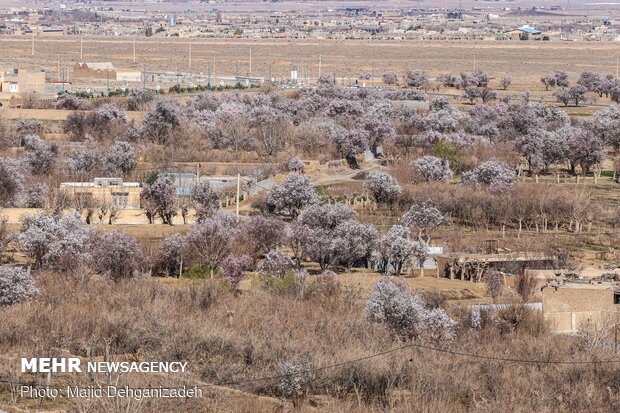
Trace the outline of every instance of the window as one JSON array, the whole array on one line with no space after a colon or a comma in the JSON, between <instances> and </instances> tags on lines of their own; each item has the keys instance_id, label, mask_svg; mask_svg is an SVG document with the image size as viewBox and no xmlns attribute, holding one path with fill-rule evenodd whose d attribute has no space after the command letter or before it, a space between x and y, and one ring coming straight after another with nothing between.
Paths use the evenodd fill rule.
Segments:
<instances>
[{"instance_id":1,"label":"window","mask_svg":"<svg viewBox=\"0 0 620 413\"><path fill-rule=\"evenodd\" d=\"M112 202L114 206L120 209L123 209L127 207L128 203L128 193L112 193Z\"/></svg>"},{"instance_id":2,"label":"window","mask_svg":"<svg viewBox=\"0 0 620 413\"><path fill-rule=\"evenodd\" d=\"M616 292L614 292L614 304L620 304L620 292L618 291Z\"/></svg>"}]
</instances>

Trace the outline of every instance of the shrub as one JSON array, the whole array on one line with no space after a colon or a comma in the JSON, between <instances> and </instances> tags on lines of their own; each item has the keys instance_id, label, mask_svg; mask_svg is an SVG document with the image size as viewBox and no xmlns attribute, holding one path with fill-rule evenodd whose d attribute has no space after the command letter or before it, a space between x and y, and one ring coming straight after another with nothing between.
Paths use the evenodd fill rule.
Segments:
<instances>
[{"instance_id":1,"label":"shrub","mask_svg":"<svg viewBox=\"0 0 620 413\"><path fill-rule=\"evenodd\" d=\"M175 275L179 276L180 268L185 247L185 240L183 235L179 234L174 234L165 238L161 241L154 260L155 268L159 271L163 271L165 275Z\"/></svg>"},{"instance_id":2,"label":"shrub","mask_svg":"<svg viewBox=\"0 0 620 413\"><path fill-rule=\"evenodd\" d=\"M92 254L92 265L93 269L102 275L108 276L115 281L125 278L131 278L140 266L143 260L143 255L136 239L128 234L117 231L113 231L99 237L95 243Z\"/></svg>"},{"instance_id":3,"label":"shrub","mask_svg":"<svg viewBox=\"0 0 620 413\"><path fill-rule=\"evenodd\" d=\"M315 276L313 281L308 286L306 293L307 297L318 297L322 298L335 296L340 293L341 286L337 276L333 271L326 270Z\"/></svg>"},{"instance_id":4,"label":"shrub","mask_svg":"<svg viewBox=\"0 0 620 413\"><path fill-rule=\"evenodd\" d=\"M28 271L18 267L0 266L0 306L12 305L29 299L35 297L38 293L33 280Z\"/></svg>"},{"instance_id":5,"label":"shrub","mask_svg":"<svg viewBox=\"0 0 620 413\"><path fill-rule=\"evenodd\" d=\"M28 135L23 138L23 140L26 151L24 157L24 161L33 175L39 175L48 174L51 170L57 157L58 147L54 144L48 144L37 135Z\"/></svg>"},{"instance_id":6,"label":"shrub","mask_svg":"<svg viewBox=\"0 0 620 413\"><path fill-rule=\"evenodd\" d=\"M303 398L304 394L306 391L307 387L314 378L314 373L312 363L308 355L302 355L295 360L281 363L279 367L281 378L278 386L280 391L284 397L298 399Z\"/></svg>"},{"instance_id":7,"label":"shrub","mask_svg":"<svg viewBox=\"0 0 620 413\"><path fill-rule=\"evenodd\" d=\"M292 173L287 176L281 184L273 186L269 192L268 201L275 209L288 212L291 216L296 216L303 207L314 204L319 203L319 198L309 179L306 175L301 175Z\"/></svg>"},{"instance_id":8,"label":"shrub","mask_svg":"<svg viewBox=\"0 0 620 413\"><path fill-rule=\"evenodd\" d=\"M22 249L34 262L35 268L57 268L65 270L76 269L86 257L92 235L92 231L83 226L80 218L76 215L69 215L62 217L40 213L35 215L26 215L22 220L22 229L18 237Z\"/></svg>"},{"instance_id":9,"label":"shrub","mask_svg":"<svg viewBox=\"0 0 620 413\"><path fill-rule=\"evenodd\" d=\"M423 180L427 182L436 181L449 181L452 177L452 172L450 168L450 164L447 159L443 159L432 156L423 156L412 162L412 165Z\"/></svg>"},{"instance_id":10,"label":"shrub","mask_svg":"<svg viewBox=\"0 0 620 413\"><path fill-rule=\"evenodd\" d=\"M236 236L236 232L235 223L223 215L217 215L193 226L186 236L186 245L187 255L192 263L210 267L211 277L220 264L232 251L233 242Z\"/></svg>"},{"instance_id":11,"label":"shrub","mask_svg":"<svg viewBox=\"0 0 620 413\"><path fill-rule=\"evenodd\" d=\"M276 249L277 250L272 250L267 253L262 263L259 265L258 270L271 276L277 278L283 278L294 266L293 260L289 257L280 251Z\"/></svg>"},{"instance_id":12,"label":"shrub","mask_svg":"<svg viewBox=\"0 0 620 413\"><path fill-rule=\"evenodd\" d=\"M47 185L42 183L36 183L26 189L25 194L25 202L27 208L43 208L47 205L48 201L48 197L49 189Z\"/></svg>"},{"instance_id":13,"label":"shrub","mask_svg":"<svg viewBox=\"0 0 620 413\"><path fill-rule=\"evenodd\" d=\"M419 295L411 293L405 285L386 278L375 283L364 310L364 314L369 321L383 324L397 334L407 338L424 337L435 341L442 340L452 340L455 336L455 328L457 323L448 316L443 309L427 309L423 300Z\"/></svg>"},{"instance_id":14,"label":"shrub","mask_svg":"<svg viewBox=\"0 0 620 413\"><path fill-rule=\"evenodd\" d=\"M304 162L303 161L300 157L296 156L289 159L287 165L289 171L296 172L304 172L305 166Z\"/></svg>"},{"instance_id":15,"label":"shrub","mask_svg":"<svg viewBox=\"0 0 620 413\"><path fill-rule=\"evenodd\" d=\"M245 272L251 269L253 262L251 258L247 255L236 256L234 255L228 255L219 266L223 276L234 286L237 286L240 282Z\"/></svg>"},{"instance_id":16,"label":"shrub","mask_svg":"<svg viewBox=\"0 0 620 413\"><path fill-rule=\"evenodd\" d=\"M192 200L193 200L196 212L196 217L198 222L202 221L205 219L214 215L220 207L220 193L216 190L212 188L209 182L205 180L200 180L192 189Z\"/></svg>"},{"instance_id":17,"label":"shrub","mask_svg":"<svg viewBox=\"0 0 620 413\"><path fill-rule=\"evenodd\" d=\"M390 175L384 172L374 172L369 174L364 183L364 187L369 193L373 200L378 204L392 204L395 202L402 191L402 189L396 180Z\"/></svg>"},{"instance_id":18,"label":"shrub","mask_svg":"<svg viewBox=\"0 0 620 413\"><path fill-rule=\"evenodd\" d=\"M23 188L26 174L20 162L14 159L0 157L0 207L14 206L19 203L19 195Z\"/></svg>"},{"instance_id":19,"label":"shrub","mask_svg":"<svg viewBox=\"0 0 620 413\"><path fill-rule=\"evenodd\" d=\"M103 154L102 159L105 167L108 172L114 174L127 175L136 168L137 162L134 146L127 142L121 141L115 141L110 147L107 152Z\"/></svg>"},{"instance_id":20,"label":"shrub","mask_svg":"<svg viewBox=\"0 0 620 413\"><path fill-rule=\"evenodd\" d=\"M484 281L486 288L487 293L495 300L501 295L503 290L504 284L503 275L497 271L491 270L486 273L484 277Z\"/></svg>"}]
</instances>

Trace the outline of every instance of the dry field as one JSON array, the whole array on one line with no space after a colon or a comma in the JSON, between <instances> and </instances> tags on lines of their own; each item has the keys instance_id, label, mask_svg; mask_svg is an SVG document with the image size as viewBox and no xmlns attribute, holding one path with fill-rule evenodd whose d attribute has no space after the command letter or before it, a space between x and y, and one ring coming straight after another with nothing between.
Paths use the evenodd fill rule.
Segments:
<instances>
[{"instance_id":1,"label":"dry field","mask_svg":"<svg viewBox=\"0 0 620 413\"><path fill-rule=\"evenodd\" d=\"M586 69L615 74L618 46L614 43L580 42L531 42L401 41L392 41L231 39L193 39L192 44L192 71L207 73L208 63L215 59L215 75L234 75L238 61L240 75L249 72L249 55L252 48L252 74L267 77L272 63L272 73L276 78L287 77L292 65L308 67L310 77L317 77L320 55L322 74L334 74L338 77L355 77L360 73L374 71L378 78L383 71L392 70L403 73L411 69L422 69L434 74L474 70L474 60L476 68L487 71L498 78L507 72L514 78L514 88L541 88L539 81L540 76L558 69L568 70L574 80L579 73ZM148 71L174 71L178 68L182 72L189 72L189 48L187 39L157 38L139 38L136 45L137 63L132 63L133 39L84 38L84 62L110 61L117 67L142 69L145 63ZM56 74L59 65L68 69L80 60L80 37L58 37L36 38L35 57L31 58L31 38L24 36L0 37L0 57L3 62L21 67L39 67Z\"/></svg>"}]
</instances>

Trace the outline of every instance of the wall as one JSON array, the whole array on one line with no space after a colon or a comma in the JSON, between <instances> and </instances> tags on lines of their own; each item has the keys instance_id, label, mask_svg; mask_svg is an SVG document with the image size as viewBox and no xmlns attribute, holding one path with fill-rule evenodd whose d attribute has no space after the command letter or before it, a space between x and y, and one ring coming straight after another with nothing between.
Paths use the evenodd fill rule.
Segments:
<instances>
[{"instance_id":1,"label":"wall","mask_svg":"<svg viewBox=\"0 0 620 413\"><path fill-rule=\"evenodd\" d=\"M580 288L575 286L569 287L557 287L547 286L542 290L543 302L543 314L545 319L549 324L552 331L561 332L576 332L581 324L589 320L599 322L611 316L619 317L620 305L614 305L614 285L603 286L585 285Z\"/></svg>"},{"instance_id":2,"label":"wall","mask_svg":"<svg viewBox=\"0 0 620 413\"><path fill-rule=\"evenodd\" d=\"M127 209L136 209L140 207L140 194L141 188L136 186L103 187L90 187L68 186L61 185L61 189L65 191L72 196L82 193L92 194L92 198L95 203L100 200L104 200L107 204L112 202L112 194L117 193L128 193L127 204Z\"/></svg>"}]
</instances>

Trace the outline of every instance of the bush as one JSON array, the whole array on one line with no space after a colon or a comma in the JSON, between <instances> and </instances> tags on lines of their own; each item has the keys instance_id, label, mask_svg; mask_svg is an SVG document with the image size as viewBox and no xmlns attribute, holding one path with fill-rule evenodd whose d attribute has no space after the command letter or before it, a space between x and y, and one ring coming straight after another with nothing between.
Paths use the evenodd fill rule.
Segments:
<instances>
[{"instance_id":1,"label":"bush","mask_svg":"<svg viewBox=\"0 0 620 413\"><path fill-rule=\"evenodd\" d=\"M92 263L93 269L102 275L108 276L115 281L125 278L131 278L143 262L143 255L136 239L122 232L114 231L99 237L95 243L92 254Z\"/></svg>"},{"instance_id":2,"label":"bush","mask_svg":"<svg viewBox=\"0 0 620 413\"><path fill-rule=\"evenodd\" d=\"M266 255L263 262L259 265L258 270L262 273L264 273L273 277L282 279L294 266L293 260L278 250L270 250Z\"/></svg>"},{"instance_id":3,"label":"bush","mask_svg":"<svg viewBox=\"0 0 620 413\"><path fill-rule=\"evenodd\" d=\"M366 305L364 312L366 318L370 321L384 324L398 335L409 338L419 337L423 336L434 341L455 339L455 329L457 322L448 317L443 309L427 309L423 299L419 295L411 293L405 285L386 278L375 283Z\"/></svg>"},{"instance_id":4,"label":"bush","mask_svg":"<svg viewBox=\"0 0 620 413\"><path fill-rule=\"evenodd\" d=\"M180 234L175 234L165 238L161 241L154 260L154 264L157 271L161 271L166 275L174 275L179 276L180 268L185 247L184 242L184 236Z\"/></svg>"},{"instance_id":5,"label":"bush","mask_svg":"<svg viewBox=\"0 0 620 413\"><path fill-rule=\"evenodd\" d=\"M15 304L29 299L35 297L38 293L33 280L28 271L18 267L0 266L0 306L6 306Z\"/></svg>"},{"instance_id":6,"label":"bush","mask_svg":"<svg viewBox=\"0 0 620 413\"><path fill-rule=\"evenodd\" d=\"M228 255L220 265L220 269L223 275L233 286L237 286L241 280L244 274L244 272L250 270L253 262L251 258L247 255L235 256L237 255Z\"/></svg>"},{"instance_id":7,"label":"bush","mask_svg":"<svg viewBox=\"0 0 620 413\"><path fill-rule=\"evenodd\" d=\"M301 355L295 361L284 362L280 364L280 374L281 376L279 386L280 391L284 397L298 399L303 398L307 388L314 378L314 373L312 363L310 359L307 355Z\"/></svg>"}]
</instances>

